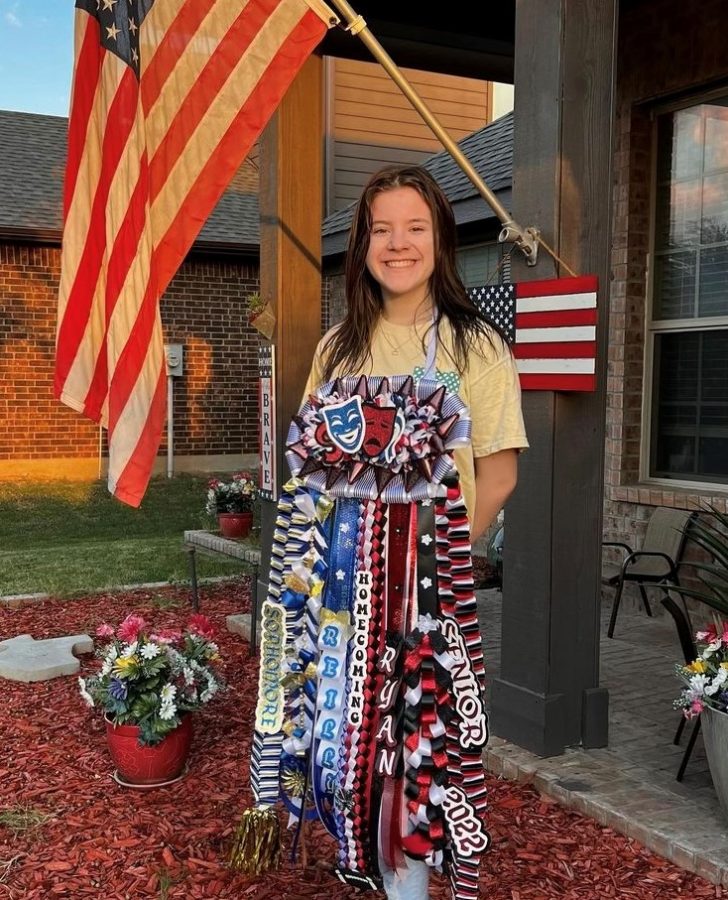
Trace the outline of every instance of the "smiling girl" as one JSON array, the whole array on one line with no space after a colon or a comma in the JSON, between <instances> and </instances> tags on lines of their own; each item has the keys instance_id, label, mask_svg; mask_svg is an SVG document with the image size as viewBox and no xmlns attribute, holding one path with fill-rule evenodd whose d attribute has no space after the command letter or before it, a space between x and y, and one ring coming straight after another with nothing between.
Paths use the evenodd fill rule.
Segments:
<instances>
[{"instance_id":1,"label":"smiling girl","mask_svg":"<svg viewBox=\"0 0 728 900\"><path fill-rule=\"evenodd\" d=\"M343 882L362 888L383 887L390 900L427 900L430 869L447 873L455 900L477 898L478 866L489 840L485 826L485 775L482 758L487 736L482 651L472 579L471 538L483 533L515 486L518 450L527 446L521 413L519 381L511 352L497 329L479 317L455 268L455 222L449 203L432 177L420 167L391 167L371 178L354 213L346 261L347 315L318 345L300 411L289 432L287 457L294 475L279 501L268 594L264 608L261 675L252 780L257 804L242 842L249 857L259 859L265 842L252 823L276 824L270 808L281 796L300 832L311 794L316 813L338 845L336 873Z\"/></svg>"}]
</instances>

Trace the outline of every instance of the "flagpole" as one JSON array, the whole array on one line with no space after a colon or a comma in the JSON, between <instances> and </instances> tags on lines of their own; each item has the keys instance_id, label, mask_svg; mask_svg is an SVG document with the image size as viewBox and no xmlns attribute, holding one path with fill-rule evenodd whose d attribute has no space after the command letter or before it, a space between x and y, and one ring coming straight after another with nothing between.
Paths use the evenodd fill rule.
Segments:
<instances>
[{"instance_id":1,"label":"flagpole","mask_svg":"<svg viewBox=\"0 0 728 900\"><path fill-rule=\"evenodd\" d=\"M430 128L496 214L502 225L502 229L499 235L499 242L513 242L525 255L527 264L532 266L536 264L538 255L539 233L538 229L531 227L524 229L517 223L484 182L456 143L449 135L388 54L369 30L363 17L355 12L346 0L330 0L347 22L347 30L353 35L358 36L402 91Z\"/></svg>"}]
</instances>

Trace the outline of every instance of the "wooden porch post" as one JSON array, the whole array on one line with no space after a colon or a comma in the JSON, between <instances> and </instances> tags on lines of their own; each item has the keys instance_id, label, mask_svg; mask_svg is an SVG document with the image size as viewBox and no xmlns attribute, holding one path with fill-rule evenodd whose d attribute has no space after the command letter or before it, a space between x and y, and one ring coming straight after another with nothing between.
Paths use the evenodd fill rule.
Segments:
<instances>
[{"instance_id":1,"label":"wooden porch post","mask_svg":"<svg viewBox=\"0 0 728 900\"><path fill-rule=\"evenodd\" d=\"M617 0L521 0L516 4L513 214L516 221L539 226L549 244L578 274L595 273L599 276L598 389L595 394L524 393L524 410L531 447L521 458L518 490L506 510L506 531L501 674L493 684L492 723L495 733L543 756L560 754L567 745L604 746L607 740L608 694L599 684L600 581L611 206L611 179ZM555 276L552 260L542 248L536 269L517 263L513 280L530 280Z\"/></svg>"},{"instance_id":2,"label":"wooden porch post","mask_svg":"<svg viewBox=\"0 0 728 900\"><path fill-rule=\"evenodd\" d=\"M277 318L275 339L276 361L276 432L277 484L278 492L290 476L284 455L285 441L291 419L298 408L317 342L321 335L321 231L323 215L323 65L321 57L313 55L305 63L264 132L261 141L260 202L260 267L261 297L273 302ZM261 578L266 582L277 499L272 502L263 502ZM262 582L258 590L266 590Z\"/></svg>"}]
</instances>

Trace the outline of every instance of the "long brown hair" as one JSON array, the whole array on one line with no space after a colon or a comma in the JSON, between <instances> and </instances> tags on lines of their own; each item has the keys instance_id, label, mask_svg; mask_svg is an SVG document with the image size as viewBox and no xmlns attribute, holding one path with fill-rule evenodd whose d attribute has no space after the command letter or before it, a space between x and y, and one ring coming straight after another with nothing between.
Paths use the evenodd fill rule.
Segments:
<instances>
[{"instance_id":1,"label":"long brown hair","mask_svg":"<svg viewBox=\"0 0 728 900\"><path fill-rule=\"evenodd\" d=\"M411 187L419 193L431 211L435 244L435 261L430 283L430 291L436 311L434 325L438 332L441 320L446 317L450 324L453 340L453 362L461 375L466 371L468 351L479 336L491 342L492 330L500 331L480 315L470 299L457 270L455 256L457 237L454 215L447 197L427 170L419 166L387 166L374 174L365 186L355 209L346 252L345 281L347 312L344 320L326 344L323 377L327 382L340 367L347 372L358 373L370 356L371 341L383 307L383 300L380 286L369 272L366 263L371 231L371 207L374 197L381 192L403 187Z\"/></svg>"}]
</instances>

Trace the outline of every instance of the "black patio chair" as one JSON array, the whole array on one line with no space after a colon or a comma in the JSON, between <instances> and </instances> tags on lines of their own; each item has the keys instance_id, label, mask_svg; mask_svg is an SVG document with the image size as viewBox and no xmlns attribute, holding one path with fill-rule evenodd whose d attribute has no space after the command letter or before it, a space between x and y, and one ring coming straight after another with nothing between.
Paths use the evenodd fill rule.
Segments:
<instances>
[{"instance_id":1,"label":"black patio chair","mask_svg":"<svg viewBox=\"0 0 728 900\"><path fill-rule=\"evenodd\" d=\"M697 658L697 649L693 637L693 632L688 616L671 597L668 589L664 587L665 595L660 601L674 619L686 666L691 663ZM701 726L699 714L695 720L676 778L678 782L682 781ZM680 721L673 741L674 745L679 745L686 722L685 716L681 712Z\"/></svg>"},{"instance_id":2,"label":"black patio chair","mask_svg":"<svg viewBox=\"0 0 728 900\"><path fill-rule=\"evenodd\" d=\"M638 585L647 615L653 616L645 585L679 584L677 570L685 540L686 527L694 516L694 512L658 506L654 511L649 520L642 548L636 551L626 543L607 541L602 543L602 547L621 547L626 553L621 565L603 564L602 583L615 587L615 595L608 630L609 639L613 636L623 590L626 583L634 583Z\"/></svg>"}]
</instances>

